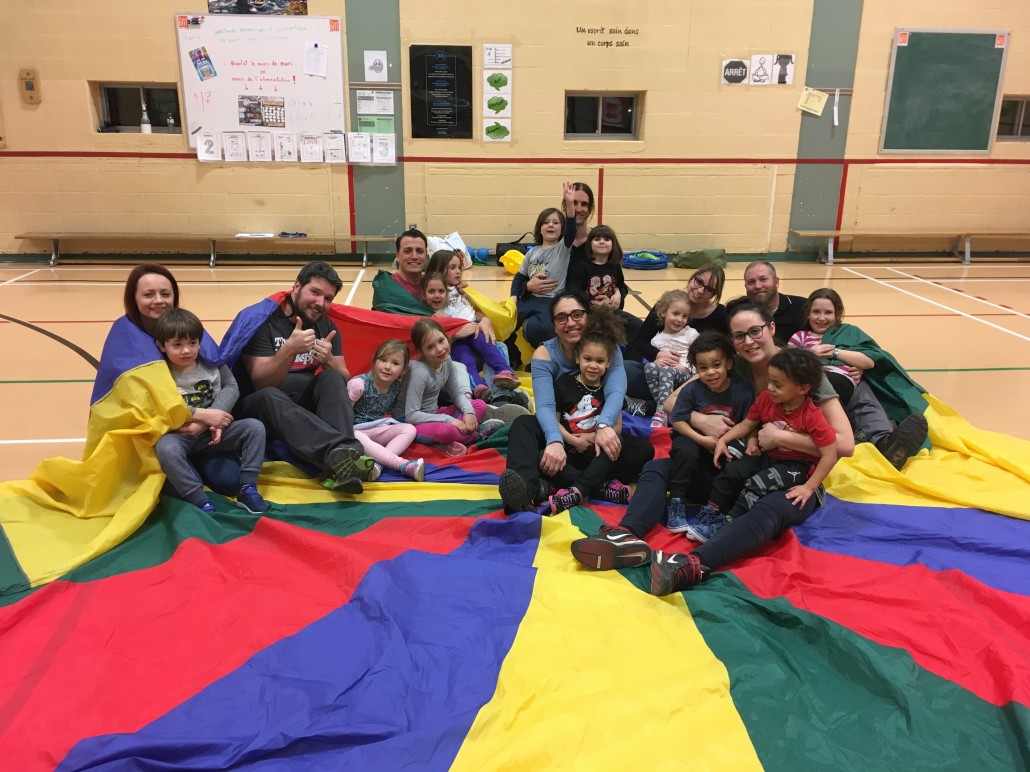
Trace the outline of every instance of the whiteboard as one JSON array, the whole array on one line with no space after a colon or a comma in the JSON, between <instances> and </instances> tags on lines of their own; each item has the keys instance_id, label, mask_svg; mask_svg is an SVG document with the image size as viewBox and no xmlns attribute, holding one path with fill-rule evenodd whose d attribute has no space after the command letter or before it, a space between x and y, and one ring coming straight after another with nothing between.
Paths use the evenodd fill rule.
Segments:
<instances>
[{"instance_id":1,"label":"whiteboard","mask_svg":"<svg viewBox=\"0 0 1030 772\"><path fill-rule=\"evenodd\" d=\"M247 131L313 133L346 132L346 117L341 22L339 17L263 16L180 13L175 14L185 132L191 148L195 148L199 132ZM324 61L324 74L311 74L321 70L319 59Z\"/></svg>"}]
</instances>

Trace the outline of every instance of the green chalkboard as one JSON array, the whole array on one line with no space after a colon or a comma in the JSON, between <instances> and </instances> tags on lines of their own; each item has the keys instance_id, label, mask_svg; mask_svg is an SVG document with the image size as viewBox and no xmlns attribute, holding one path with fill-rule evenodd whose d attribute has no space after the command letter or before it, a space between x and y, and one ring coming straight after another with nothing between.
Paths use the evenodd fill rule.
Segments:
<instances>
[{"instance_id":1,"label":"green chalkboard","mask_svg":"<svg viewBox=\"0 0 1030 772\"><path fill-rule=\"evenodd\" d=\"M1009 33L1001 31L979 31L975 32L898 29L895 34L880 145L881 152L983 152L989 151L995 134L1005 56L1009 41Z\"/></svg>"}]
</instances>

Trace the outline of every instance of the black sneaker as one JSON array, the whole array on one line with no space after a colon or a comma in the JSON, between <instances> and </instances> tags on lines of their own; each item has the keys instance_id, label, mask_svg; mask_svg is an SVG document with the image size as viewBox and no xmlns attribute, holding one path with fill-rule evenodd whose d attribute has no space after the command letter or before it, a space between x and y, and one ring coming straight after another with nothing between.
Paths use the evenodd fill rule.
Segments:
<instances>
[{"instance_id":1,"label":"black sneaker","mask_svg":"<svg viewBox=\"0 0 1030 772\"><path fill-rule=\"evenodd\" d=\"M651 565L651 580L650 593L659 596L667 595L673 592L685 590L698 584L707 576L709 569L702 564L700 559L695 553L666 553L659 550L655 552Z\"/></svg>"},{"instance_id":2,"label":"black sneaker","mask_svg":"<svg viewBox=\"0 0 1030 772\"><path fill-rule=\"evenodd\" d=\"M505 510L510 513L523 512L535 512L536 508L530 496L529 485L525 479L514 470L507 469L502 472L499 481L499 491Z\"/></svg>"},{"instance_id":3,"label":"black sneaker","mask_svg":"<svg viewBox=\"0 0 1030 772\"><path fill-rule=\"evenodd\" d=\"M645 417L648 415L646 402L643 400L626 396L624 399L624 410L629 414L633 416Z\"/></svg>"},{"instance_id":4,"label":"black sneaker","mask_svg":"<svg viewBox=\"0 0 1030 772\"><path fill-rule=\"evenodd\" d=\"M370 481L375 473L376 465L373 458L363 455L355 449L341 446L330 451L327 458L332 474L338 480L348 480L355 477L360 481Z\"/></svg>"},{"instance_id":5,"label":"black sneaker","mask_svg":"<svg viewBox=\"0 0 1030 772\"><path fill-rule=\"evenodd\" d=\"M608 570L643 565L651 559L651 550L647 543L623 527L606 525L601 528L596 536L576 540L569 547L574 558L588 568L595 570Z\"/></svg>"},{"instance_id":6,"label":"black sneaker","mask_svg":"<svg viewBox=\"0 0 1030 772\"><path fill-rule=\"evenodd\" d=\"M917 453L927 438L928 434L928 422L924 415L914 414L903 419L892 433L878 442L876 446L883 456L899 471L903 468L908 458Z\"/></svg>"}]
</instances>

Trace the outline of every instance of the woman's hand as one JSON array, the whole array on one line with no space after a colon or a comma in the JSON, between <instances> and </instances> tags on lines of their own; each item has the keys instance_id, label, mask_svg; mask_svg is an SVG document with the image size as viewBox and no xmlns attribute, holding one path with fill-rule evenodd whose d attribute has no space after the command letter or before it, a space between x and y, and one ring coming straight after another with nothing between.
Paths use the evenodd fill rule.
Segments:
<instances>
[{"instance_id":1,"label":"woman's hand","mask_svg":"<svg viewBox=\"0 0 1030 772\"><path fill-rule=\"evenodd\" d=\"M758 444L763 452L768 452L779 448L779 436L780 430L770 423L765 423L759 431L757 438Z\"/></svg>"},{"instance_id":2,"label":"woman's hand","mask_svg":"<svg viewBox=\"0 0 1030 772\"><path fill-rule=\"evenodd\" d=\"M192 420L175 430L176 433L197 437L208 431L209 427L197 420Z\"/></svg>"},{"instance_id":3,"label":"woman's hand","mask_svg":"<svg viewBox=\"0 0 1030 772\"><path fill-rule=\"evenodd\" d=\"M545 447L539 465L540 470L545 477L552 477L566 467L567 460L567 456L564 444L560 442L552 442Z\"/></svg>"},{"instance_id":4,"label":"woman's hand","mask_svg":"<svg viewBox=\"0 0 1030 772\"><path fill-rule=\"evenodd\" d=\"M603 451L613 462L617 461L622 449L622 443L621 438L617 432L611 427L605 427L597 430L594 443L598 456Z\"/></svg>"},{"instance_id":5,"label":"woman's hand","mask_svg":"<svg viewBox=\"0 0 1030 772\"><path fill-rule=\"evenodd\" d=\"M535 295L546 294L552 292L557 286L557 281L539 274L529 279L526 285L526 289L531 293Z\"/></svg>"},{"instance_id":6,"label":"woman's hand","mask_svg":"<svg viewBox=\"0 0 1030 772\"><path fill-rule=\"evenodd\" d=\"M722 437L734 424L731 419L725 416L713 415L702 415L695 413L690 416L690 423L693 428L701 434L717 439Z\"/></svg>"},{"instance_id":7,"label":"woman's hand","mask_svg":"<svg viewBox=\"0 0 1030 772\"><path fill-rule=\"evenodd\" d=\"M574 198L575 190L573 182L563 182L563 199L565 206L565 214L568 216L574 216Z\"/></svg>"},{"instance_id":8,"label":"woman's hand","mask_svg":"<svg viewBox=\"0 0 1030 772\"><path fill-rule=\"evenodd\" d=\"M454 334L454 339L461 339L473 337L479 332L479 325L474 322L468 322L457 330Z\"/></svg>"},{"instance_id":9,"label":"woman's hand","mask_svg":"<svg viewBox=\"0 0 1030 772\"><path fill-rule=\"evenodd\" d=\"M475 432L478 427L478 421L476 416L473 412L469 414L464 414L462 418L462 422L464 426L464 431L470 433Z\"/></svg>"},{"instance_id":10,"label":"woman's hand","mask_svg":"<svg viewBox=\"0 0 1030 772\"><path fill-rule=\"evenodd\" d=\"M821 359L829 359L833 358L833 351L835 347L831 344L823 344L821 343L814 346L809 350Z\"/></svg>"},{"instance_id":11,"label":"woman's hand","mask_svg":"<svg viewBox=\"0 0 1030 772\"><path fill-rule=\"evenodd\" d=\"M478 321L479 330L483 335L487 343L491 345L495 345L497 339L490 319L486 316L482 316Z\"/></svg>"}]
</instances>

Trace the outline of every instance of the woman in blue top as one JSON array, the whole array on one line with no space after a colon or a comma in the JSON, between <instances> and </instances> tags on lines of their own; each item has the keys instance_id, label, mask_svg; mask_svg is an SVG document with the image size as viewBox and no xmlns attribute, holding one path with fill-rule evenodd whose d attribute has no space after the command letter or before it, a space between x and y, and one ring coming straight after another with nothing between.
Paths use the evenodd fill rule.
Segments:
<instances>
[{"instance_id":1,"label":"woman in blue top","mask_svg":"<svg viewBox=\"0 0 1030 772\"><path fill-rule=\"evenodd\" d=\"M568 460L557 416L554 383L560 376L578 372L574 351L587 325L590 304L580 293L562 292L551 301L549 312L555 335L536 349L530 365L537 414L520 417L511 425L506 469L500 479L500 491L506 512L535 511L537 502L547 499L550 487L545 480L563 470ZM617 349L603 380L604 403L596 426L595 447L619 463L619 479L625 482L635 480L644 464L653 458L654 450L645 439L620 435L613 427L618 423L625 394L626 380L621 354ZM622 499L615 503L626 503L624 493Z\"/></svg>"}]
</instances>

